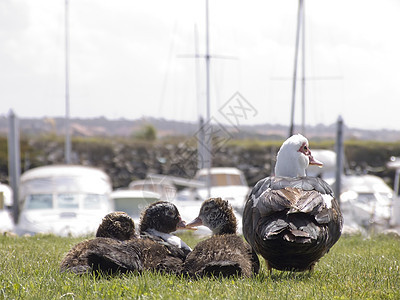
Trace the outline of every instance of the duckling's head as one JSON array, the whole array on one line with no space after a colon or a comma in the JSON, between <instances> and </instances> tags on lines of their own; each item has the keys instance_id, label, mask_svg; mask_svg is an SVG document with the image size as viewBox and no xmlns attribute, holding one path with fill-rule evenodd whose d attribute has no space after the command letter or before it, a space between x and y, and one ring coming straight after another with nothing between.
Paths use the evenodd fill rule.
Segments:
<instances>
[{"instance_id":1,"label":"duckling's head","mask_svg":"<svg viewBox=\"0 0 400 300\"><path fill-rule=\"evenodd\" d=\"M213 233L217 235L226 234L232 234L236 233L237 227L237 220L235 216L232 208L228 201L220 198L210 198L202 203L198 217L187 225L187 227L191 227L203 225L209 228Z\"/></svg>"},{"instance_id":2,"label":"duckling's head","mask_svg":"<svg viewBox=\"0 0 400 300\"><path fill-rule=\"evenodd\" d=\"M170 202L166 201L159 201L149 205L143 212L141 216L139 228L141 233L145 233L144 232L149 229L154 229L160 232L170 233L179 229L185 228L186 224L182 220L179 212L175 205Z\"/></svg>"},{"instance_id":3,"label":"duckling's head","mask_svg":"<svg viewBox=\"0 0 400 300\"><path fill-rule=\"evenodd\" d=\"M124 212L118 212L113 212L108 214L102 219L102 223L99 226L96 233L96 237L105 237L112 238L123 241L124 240L128 240L136 237L134 221L129 215Z\"/></svg>"}]
</instances>

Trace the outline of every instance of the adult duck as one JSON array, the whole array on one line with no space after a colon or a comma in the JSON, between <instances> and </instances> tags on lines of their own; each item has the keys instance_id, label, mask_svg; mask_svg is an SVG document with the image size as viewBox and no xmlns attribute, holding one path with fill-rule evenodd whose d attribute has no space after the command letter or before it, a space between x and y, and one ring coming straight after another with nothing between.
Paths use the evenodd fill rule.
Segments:
<instances>
[{"instance_id":1,"label":"adult duck","mask_svg":"<svg viewBox=\"0 0 400 300\"><path fill-rule=\"evenodd\" d=\"M331 188L326 182L319 178L306 176L306 168L310 165L322 166L322 163L312 157L308 141L304 136L298 134L290 137L282 145L277 155L275 171L275 176L265 178L259 181L252 190L245 205L243 216L243 233L245 238L256 252L260 254L266 261L269 271L273 268L280 270L299 271L312 270L317 261L337 242L341 234L343 220L342 215Z\"/></svg>"},{"instance_id":2,"label":"adult duck","mask_svg":"<svg viewBox=\"0 0 400 300\"><path fill-rule=\"evenodd\" d=\"M212 237L198 243L190 254L188 255L184 264L184 273L193 276L208 276L213 275L217 276L221 275L224 276L237 275L245 277L249 277L258 272L259 268L259 261L257 255L253 253L251 248L241 237L236 234L237 226L237 221L232 208L228 201L217 198L210 198L202 203L198 217L186 226L191 227L203 225L209 228L213 233Z\"/></svg>"}]
</instances>

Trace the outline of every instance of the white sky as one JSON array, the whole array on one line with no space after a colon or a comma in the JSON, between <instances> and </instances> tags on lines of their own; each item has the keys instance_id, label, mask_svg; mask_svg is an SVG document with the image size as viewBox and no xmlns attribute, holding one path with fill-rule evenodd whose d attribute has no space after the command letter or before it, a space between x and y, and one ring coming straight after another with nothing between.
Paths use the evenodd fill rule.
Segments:
<instances>
[{"instance_id":1,"label":"white sky","mask_svg":"<svg viewBox=\"0 0 400 300\"><path fill-rule=\"evenodd\" d=\"M97 117L137 119L146 116L162 117L169 119L196 121L199 113L205 106L205 73L204 60L200 61L199 78L197 86L195 59L180 58L179 55L194 54L194 28L197 23L200 53L205 53L205 0L148 0L144 1L122 0L70 0L70 85L71 117ZM311 80L307 82L306 97L306 122L310 125L334 123L341 114L347 126L368 129L400 129L400 0L306 0L306 75L313 78L336 77L330 80ZM239 92L258 113L241 120L242 124L269 123L288 125L290 120L291 78L293 73L295 33L298 1L292 0L210 0L210 54L233 56L237 59L213 59L211 63L211 116L218 121L225 122L219 111L235 92ZM64 0L0 0L0 115L7 115L11 108L19 117L65 116ZM300 105L296 105L296 124L300 123ZM196 97L196 86L200 89L200 106ZM276 80L283 77L288 80Z\"/></svg>"}]
</instances>

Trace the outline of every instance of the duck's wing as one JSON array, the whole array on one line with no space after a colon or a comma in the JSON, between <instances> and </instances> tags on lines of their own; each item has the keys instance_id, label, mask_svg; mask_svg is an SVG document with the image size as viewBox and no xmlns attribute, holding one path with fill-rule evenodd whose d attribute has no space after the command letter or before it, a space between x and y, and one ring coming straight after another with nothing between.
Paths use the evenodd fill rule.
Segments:
<instances>
[{"instance_id":1,"label":"duck's wing","mask_svg":"<svg viewBox=\"0 0 400 300\"><path fill-rule=\"evenodd\" d=\"M249 198L257 199L261 197L266 191L273 190L281 190L287 188L299 189L305 191L310 191L314 190L322 194L328 194L332 196L333 192L330 186L323 180L317 177L299 177L295 178L287 177L275 177L267 177L258 181L254 187L249 195Z\"/></svg>"},{"instance_id":2,"label":"duck's wing","mask_svg":"<svg viewBox=\"0 0 400 300\"><path fill-rule=\"evenodd\" d=\"M296 178L278 177L268 177L259 181L252 190L245 205L243 217L243 232L246 239L253 247L256 231L261 229L259 222L276 213L289 214L303 213L313 217L318 224L334 224L331 231L332 239L336 242L340 235L343 221L341 213L337 202L330 187L326 182L319 178L313 177L300 177ZM289 225L281 219L274 221L264 225L263 235L278 233ZM304 233L295 231L300 235Z\"/></svg>"},{"instance_id":3,"label":"duck's wing","mask_svg":"<svg viewBox=\"0 0 400 300\"><path fill-rule=\"evenodd\" d=\"M338 216L334 213L339 208L334 205L337 202L330 187L326 182L319 178L313 177L288 178L284 177L270 177L267 183L264 183L255 193L251 193L248 199L252 198L253 209L259 210L262 217L281 211L288 210L288 214L301 212L315 216L316 221L321 224L333 221Z\"/></svg>"},{"instance_id":4,"label":"duck's wing","mask_svg":"<svg viewBox=\"0 0 400 300\"><path fill-rule=\"evenodd\" d=\"M155 266L154 270L164 273L169 273L178 274L176 275L182 274L183 264L182 260L176 257L170 256L166 256Z\"/></svg>"},{"instance_id":5,"label":"duck's wing","mask_svg":"<svg viewBox=\"0 0 400 300\"><path fill-rule=\"evenodd\" d=\"M89 250L87 256L89 265L91 265L94 271L100 271L107 274L119 272L123 273L130 272L141 272L143 269L143 265L141 249L134 240L132 241L122 242L114 244L109 244L105 243L101 244L95 249Z\"/></svg>"},{"instance_id":6,"label":"duck's wing","mask_svg":"<svg viewBox=\"0 0 400 300\"><path fill-rule=\"evenodd\" d=\"M242 238L234 234L228 234L226 235L216 235L203 241L199 242L186 259L184 265L184 273L193 276L219 276L228 277L234 275L249 277L258 273L259 265L258 257L254 252L254 257L250 246L244 242Z\"/></svg>"},{"instance_id":7,"label":"duck's wing","mask_svg":"<svg viewBox=\"0 0 400 300\"><path fill-rule=\"evenodd\" d=\"M63 259L60 264L60 271L62 272L69 271L79 275L92 272L92 264L88 261L88 256L90 252L95 251L93 252L99 251L99 247L106 244L110 244L119 243L119 241L110 238L102 237L98 237L89 240L85 240L73 246L68 252Z\"/></svg>"},{"instance_id":8,"label":"duck's wing","mask_svg":"<svg viewBox=\"0 0 400 300\"><path fill-rule=\"evenodd\" d=\"M89 265L87 264L87 260L85 254L87 250L89 242L87 239L73 246L63 258L60 264L60 272L70 271L77 274L82 274L90 271L91 269Z\"/></svg>"},{"instance_id":9,"label":"duck's wing","mask_svg":"<svg viewBox=\"0 0 400 300\"><path fill-rule=\"evenodd\" d=\"M192 249L188 246L178 237L171 234L167 234L159 232L155 230L150 229L141 233L141 239L149 239L162 245L166 247L170 253L171 256L176 257L184 261L186 257L191 251Z\"/></svg>"}]
</instances>

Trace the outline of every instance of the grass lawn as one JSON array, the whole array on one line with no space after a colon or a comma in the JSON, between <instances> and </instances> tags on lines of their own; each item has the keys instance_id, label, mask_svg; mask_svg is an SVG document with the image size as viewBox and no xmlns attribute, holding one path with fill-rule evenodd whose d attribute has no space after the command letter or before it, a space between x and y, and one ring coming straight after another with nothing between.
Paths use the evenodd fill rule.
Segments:
<instances>
[{"instance_id":1,"label":"grass lawn","mask_svg":"<svg viewBox=\"0 0 400 300\"><path fill-rule=\"evenodd\" d=\"M193 280L170 275L147 272L140 275L134 274L115 276L111 278L98 277L90 275L79 276L69 273L59 273L59 263L67 251L83 238L64 238L47 235L43 236L38 235L33 237L12 237L0 236L0 299L174 299L321 299L400 299L400 239L392 236L375 236L371 239L360 236L342 237L326 256L317 264L313 273L297 273L274 271L269 275L263 262L260 274L256 278L244 279L234 277L227 279L220 278ZM191 247L199 241L189 233L181 236Z\"/></svg>"}]
</instances>

